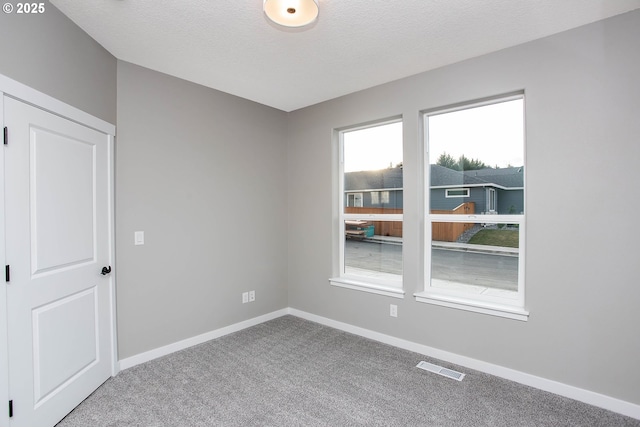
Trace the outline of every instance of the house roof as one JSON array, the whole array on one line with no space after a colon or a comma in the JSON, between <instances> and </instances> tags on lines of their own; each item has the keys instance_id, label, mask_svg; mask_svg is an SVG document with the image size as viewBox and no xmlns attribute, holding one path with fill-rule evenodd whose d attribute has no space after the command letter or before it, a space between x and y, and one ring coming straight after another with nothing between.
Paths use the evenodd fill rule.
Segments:
<instances>
[{"instance_id":1,"label":"house roof","mask_svg":"<svg viewBox=\"0 0 640 427\"><path fill-rule=\"evenodd\" d=\"M350 172L344 174L345 180L344 184L345 191L356 190L366 190L381 189L402 188L403 184L403 168L398 167L396 168L390 168L379 170L373 170Z\"/></svg>"},{"instance_id":2,"label":"house roof","mask_svg":"<svg viewBox=\"0 0 640 427\"><path fill-rule=\"evenodd\" d=\"M524 167L509 167L505 168L497 168L499 169L490 168L477 170L465 171L464 174L471 177L507 188L522 188L524 185Z\"/></svg>"},{"instance_id":3,"label":"house roof","mask_svg":"<svg viewBox=\"0 0 640 427\"><path fill-rule=\"evenodd\" d=\"M505 188L522 188L524 184L523 176L524 172L524 167L514 167L495 169L491 168L461 172L438 165L432 163L431 168L430 183L431 187L478 186L493 186ZM403 169L399 167L379 170L360 171L345 173L344 191L358 191L388 189L400 189L403 185Z\"/></svg>"},{"instance_id":4,"label":"house roof","mask_svg":"<svg viewBox=\"0 0 640 427\"><path fill-rule=\"evenodd\" d=\"M431 170L430 183L431 187L469 185L481 185L486 184L486 181L466 174L462 172L453 170L436 164L431 164Z\"/></svg>"}]
</instances>

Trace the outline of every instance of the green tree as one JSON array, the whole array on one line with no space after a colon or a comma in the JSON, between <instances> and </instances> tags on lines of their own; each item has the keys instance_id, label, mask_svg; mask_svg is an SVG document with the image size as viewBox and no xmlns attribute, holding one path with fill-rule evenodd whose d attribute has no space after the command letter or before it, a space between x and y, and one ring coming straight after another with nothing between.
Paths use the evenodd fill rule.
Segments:
<instances>
[{"instance_id":1,"label":"green tree","mask_svg":"<svg viewBox=\"0 0 640 427\"><path fill-rule=\"evenodd\" d=\"M476 170L480 169L484 169L489 167L483 162L478 159L468 158L464 155L461 155L457 160L453 158L449 153L443 152L438 158L436 164L453 170L460 171Z\"/></svg>"},{"instance_id":2,"label":"green tree","mask_svg":"<svg viewBox=\"0 0 640 427\"><path fill-rule=\"evenodd\" d=\"M488 167L486 164L478 159L470 159L463 155L461 155L458 161L458 170L464 171L484 169Z\"/></svg>"},{"instance_id":3,"label":"green tree","mask_svg":"<svg viewBox=\"0 0 640 427\"><path fill-rule=\"evenodd\" d=\"M436 164L447 168L455 170L459 170L458 168L458 164L457 162L452 156L445 152L443 152L439 157L437 160Z\"/></svg>"}]
</instances>

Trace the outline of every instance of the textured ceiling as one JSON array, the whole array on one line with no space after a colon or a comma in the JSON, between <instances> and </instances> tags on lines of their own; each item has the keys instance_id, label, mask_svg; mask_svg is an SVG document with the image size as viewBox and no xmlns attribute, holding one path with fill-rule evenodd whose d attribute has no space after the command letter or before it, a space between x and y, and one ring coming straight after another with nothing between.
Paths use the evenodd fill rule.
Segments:
<instances>
[{"instance_id":1,"label":"textured ceiling","mask_svg":"<svg viewBox=\"0 0 640 427\"><path fill-rule=\"evenodd\" d=\"M271 23L262 13L262 0L50 0L53 4L89 34L117 58L286 111L290 111L353 92L549 35L635 9L640 8L640 0L320 0L320 17L313 25L302 30L283 29Z\"/></svg>"}]
</instances>

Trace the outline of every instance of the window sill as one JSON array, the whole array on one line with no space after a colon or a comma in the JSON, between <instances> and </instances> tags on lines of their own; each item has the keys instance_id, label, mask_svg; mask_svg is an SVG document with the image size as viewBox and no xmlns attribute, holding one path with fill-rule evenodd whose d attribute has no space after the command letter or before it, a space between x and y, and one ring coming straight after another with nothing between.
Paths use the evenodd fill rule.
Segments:
<instances>
[{"instance_id":1,"label":"window sill","mask_svg":"<svg viewBox=\"0 0 640 427\"><path fill-rule=\"evenodd\" d=\"M522 321L528 321L529 312L521 308L504 305L489 303L475 300L471 300L459 297L441 295L425 292L414 293L415 301L457 309L506 318Z\"/></svg>"},{"instance_id":2,"label":"window sill","mask_svg":"<svg viewBox=\"0 0 640 427\"><path fill-rule=\"evenodd\" d=\"M355 290L396 298L403 299L405 294L404 290L402 288L389 285L376 284L355 280L349 279L342 277L328 279L330 284L334 286Z\"/></svg>"}]
</instances>

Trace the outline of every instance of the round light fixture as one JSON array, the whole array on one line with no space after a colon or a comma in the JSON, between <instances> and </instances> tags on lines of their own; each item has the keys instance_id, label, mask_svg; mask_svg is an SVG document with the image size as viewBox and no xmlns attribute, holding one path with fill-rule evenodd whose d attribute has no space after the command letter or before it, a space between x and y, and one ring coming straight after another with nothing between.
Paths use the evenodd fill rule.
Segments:
<instances>
[{"instance_id":1,"label":"round light fixture","mask_svg":"<svg viewBox=\"0 0 640 427\"><path fill-rule=\"evenodd\" d=\"M312 23L317 19L319 12L317 0L264 0L263 5L264 12L269 19L279 25L290 27L302 27Z\"/></svg>"}]
</instances>

